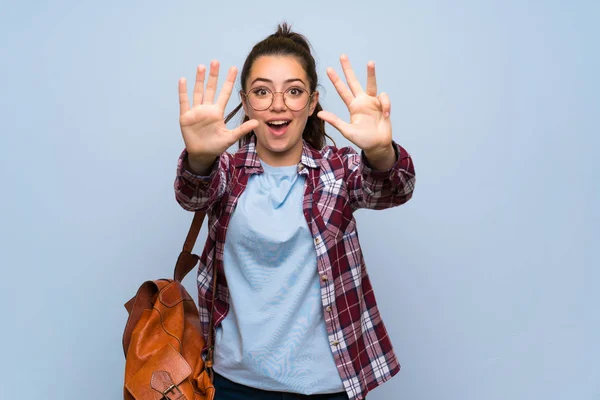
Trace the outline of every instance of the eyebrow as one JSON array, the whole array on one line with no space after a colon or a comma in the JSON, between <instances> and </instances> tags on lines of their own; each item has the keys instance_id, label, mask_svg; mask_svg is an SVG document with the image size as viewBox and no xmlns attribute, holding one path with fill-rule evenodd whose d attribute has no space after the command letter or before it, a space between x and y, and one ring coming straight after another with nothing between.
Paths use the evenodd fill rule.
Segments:
<instances>
[{"instance_id":1,"label":"eyebrow","mask_svg":"<svg viewBox=\"0 0 600 400\"><path fill-rule=\"evenodd\" d=\"M254 79L251 84L251 86L258 81L265 82L273 84L273 81L269 79L265 78L259 78L261 77ZM306 86L306 84L302 79L296 78L292 78L284 81L285 84L290 83L298 81L302 83Z\"/></svg>"}]
</instances>

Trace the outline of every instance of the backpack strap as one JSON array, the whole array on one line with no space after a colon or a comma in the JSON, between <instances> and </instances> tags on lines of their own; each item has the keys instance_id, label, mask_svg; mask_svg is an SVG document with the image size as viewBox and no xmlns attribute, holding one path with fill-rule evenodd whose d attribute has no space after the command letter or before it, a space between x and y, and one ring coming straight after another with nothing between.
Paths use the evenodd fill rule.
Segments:
<instances>
[{"instance_id":1,"label":"backpack strap","mask_svg":"<svg viewBox=\"0 0 600 400\"><path fill-rule=\"evenodd\" d=\"M199 260L198 256L192 253L195 244L205 218L205 212L196 211L182 250L178 259L174 272L174 279L180 283L188 273L195 267ZM207 342L208 356L205 364L208 369L212 382L212 368L213 362L214 340L213 328L214 314L217 286L217 268L213 266L212 305L212 309L210 314L208 338Z\"/></svg>"},{"instance_id":2,"label":"backpack strap","mask_svg":"<svg viewBox=\"0 0 600 400\"><path fill-rule=\"evenodd\" d=\"M174 271L174 280L181 282L188 273L194 268L198 261L198 256L192 254L193 249L205 218L205 213L203 212L196 211L188 233L182 250L177 261Z\"/></svg>"}]
</instances>

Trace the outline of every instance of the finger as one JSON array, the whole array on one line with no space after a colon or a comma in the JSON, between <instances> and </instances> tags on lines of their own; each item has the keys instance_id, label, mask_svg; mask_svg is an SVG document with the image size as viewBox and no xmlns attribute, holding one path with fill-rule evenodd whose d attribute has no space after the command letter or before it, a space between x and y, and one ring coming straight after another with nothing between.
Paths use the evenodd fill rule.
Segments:
<instances>
[{"instance_id":1,"label":"finger","mask_svg":"<svg viewBox=\"0 0 600 400\"><path fill-rule=\"evenodd\" d=\"M332 82L335 88L342 99L348 107L353 100L354 96L350 90L341 79L333 69L334 68L327 68L327 74L329 78Z\"/></svg>"},{"instance_id":2,"label":"finger","mask_svg":"<svg viewBox=\"0 0 600 400\"><path fill-rule=\"evenodd\" d=\"M340 58L340 61L348 84L352 92L356 96L364 91L363 90L359 82L354 73L348 58L344 53Z\"/></svg>"},{"instance_id":3,"label":"finger","mask_svg":"<svg viewBox=\"0 0 600 400\"><path fill-rule=\"evenodd\" d=\"M350 140L349 136L351 129L351 125L347 123L333 113L326 111L321 111L317 113L318 117L327 122L333 126L345 137Z\"/></svg>"},{"instance_id":4,"label":"finger","mask_svg":"<svg viewBox=\"0 0 600 400\"><path fill-rule=\"evenodd\" d=\"M233 142L236 142L246 134L257 128L259 126L259 122L257 120L253 119L248 121L247 121L235 129L231 131Z\"/></svg>"},{"instance_id":5,"label":"finger","mask_svg":"<svg viewBox=\"0 0 600 400\"><path fill-rule=\"evenodd\" d=\"M204 95L203 104L212 104L214 100L215 95L217 86L219 70L219 62L216 60L211 61L208 81L205 93Z\"/></svg>"},{"instance_id":6,"label":"finger","mask_svg":"<svg viewBox=\"0 0 600 400\"><path fill-rule=\"evenodd\" d=\"M370 96L377 96L377 86L375 70L375 64L373 61L369 61L367 65L367 80L366 93Z\"/></svg>"},{"instance_id":7,"label":"finger","mask_svg":"<svg viewBox=\"0 0 600 400\"><path fill-rule=\"evenodd\" d=\"M382 112L385 118L389 118L391 113L391 103L388 95L384 92L382 92L378 97L379 100L382 106Z\"/></svg>"},{"instance_id":8,"label":"finger","mask_svg":"<svg viewBox=\"0 0 600 400\"><path fill-rule=\"evenodd\" d=\"M220 108L224 110L232 92L234 87L235 80L237 73L237 68L232 66L229 70L225 83L224 83L218 98L217 100L217 104Z\"/></svg>"},{"instance_id":9,"label":"finger","mask_svg":"<svg viewBox=\"0 0 600 400\"><path fill-rule=\"evenodd\" d=\"M193 95L193 102L192 106L202 104L203 97L204 91L204 85L206 68L204 65L200 65L197 69Z\"/></svg>"},{"instance_id":10,"label":"finger","mask_svg":"<svg viewBox=\"0 0 600 400\"><path fill-rule=\"evenodd\" d=\"M190 109L187 91L186 79L184 78L180 78L178 82L179 103L180 105L180 116L184 114Z\"/></svg>"}]
</instances>

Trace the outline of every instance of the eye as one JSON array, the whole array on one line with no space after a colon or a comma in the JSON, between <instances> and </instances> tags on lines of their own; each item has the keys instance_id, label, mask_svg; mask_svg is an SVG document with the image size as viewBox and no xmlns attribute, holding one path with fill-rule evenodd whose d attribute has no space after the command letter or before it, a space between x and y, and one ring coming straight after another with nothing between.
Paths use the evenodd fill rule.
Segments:
<instances>
[{"instance_id":1,"label":"eye","mask_svg":"<svg viewBox=\"0 0 600 400\"><path fill-rule=\"evenodd\" d=\"M305 91L304 90L300 88L295 88L295 87L287 90L287 92L291 95L295 97L301 96Z\"/></svg>"},{"instance_id":2,"label":"eye","mask_svg":"<svg viewBox=\"0 0 600 400\"><path fill-rule=\"evenodd\" d=\"M252 90L252 94L253 94L258 97L264 97L269 95L270 93L270 91L268 89L264 88L257 88Z\"/></svg>"}]
</instances>

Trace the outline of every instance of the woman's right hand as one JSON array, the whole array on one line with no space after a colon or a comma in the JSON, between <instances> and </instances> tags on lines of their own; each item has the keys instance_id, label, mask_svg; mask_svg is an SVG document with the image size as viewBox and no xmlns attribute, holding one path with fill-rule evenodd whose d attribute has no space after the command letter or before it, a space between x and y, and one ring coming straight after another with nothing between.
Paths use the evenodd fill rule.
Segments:
<instances>
[{"instance_id":1,"label":"woman's right hand","mask_svg":"<svg viewBox=\"0 0 600 400\"><path fill-rule=\"evenodd\" d=\"M228 73L227 78L215 103L214 100L217 87L219 68L219 61L213 60L210 65L210 72L205 91L204 88L206 68L203 64L198 66L196 76L193 95L193 103L190 109L185 78L179 80L180 125L183 138L190 162L204 164L212 162L247 133L256 128L260 124L255 120L250 120L233 130L228 130L224 122L224 111L233 89L237 71L236 67L231 67Z\"/></svg>"}]
</instances>

